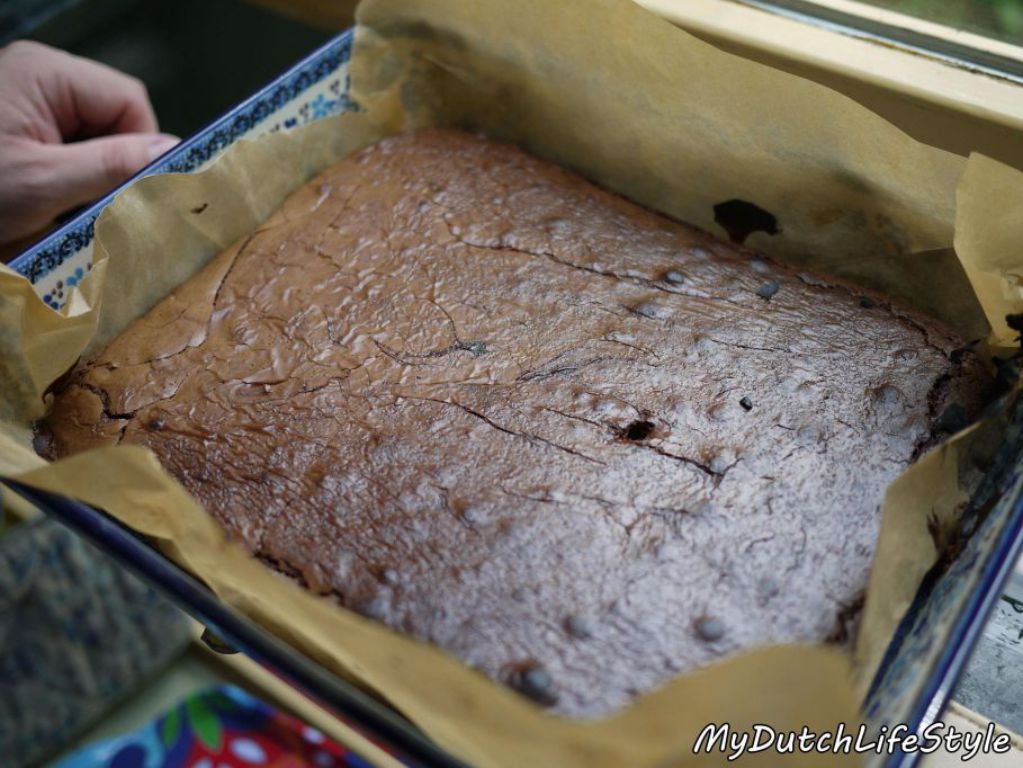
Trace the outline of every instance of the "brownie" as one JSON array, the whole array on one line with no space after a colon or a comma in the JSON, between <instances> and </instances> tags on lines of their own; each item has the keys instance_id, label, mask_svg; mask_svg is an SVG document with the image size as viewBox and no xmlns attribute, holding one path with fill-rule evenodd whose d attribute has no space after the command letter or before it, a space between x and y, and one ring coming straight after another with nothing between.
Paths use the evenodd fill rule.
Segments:
<instances>
[{"instance_id":1,"label":"brownie","mask_svg":"<svg viewBox=\"0 0 1023 768\"><path fill-rule=\"evenodd\" d=\"M745 650L775 643L849 642L863 600L886 486L942 433L977 411L987 375L963 341L934 321L841 282L802 273L636 205L514 147L456 131L426 130L388 138L330 168L291 197L270 221L226 251L67 379L40 429L40 450L53 457L120 442L148 446L236 540L269 565L345 606L441 648L558 713L583 718L611 713L670 678Z\"/></svg>"}]
</instances>

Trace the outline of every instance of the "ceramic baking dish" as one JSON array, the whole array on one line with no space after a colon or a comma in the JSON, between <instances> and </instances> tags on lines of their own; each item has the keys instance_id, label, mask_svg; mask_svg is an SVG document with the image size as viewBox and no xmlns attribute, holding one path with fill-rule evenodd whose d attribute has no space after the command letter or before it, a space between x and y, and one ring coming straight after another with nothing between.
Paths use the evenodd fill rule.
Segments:
<instances>
[{"instance_id":1,"label":"ceramic baking dish","mask_svg":"<svg viewBox=\"0 0 1023 768\"><path fill-rule=\"evenodd\" d=\"M914 729L925 727L939 718L988 615L999 598L1023 546L1023 415L1013 423L990 471L964 513L965 546L946 569L927 578L891 644L863 706L867 717L875 724L905 723ZM49 514L63 521L178 601L181 606L234 647L251 656L349 722L389 746L415 765L454 766L463 764L440 750L399 716L302 655L222 603L210 591L142 539L100 511L74 501L18 486L18 490ZM355 107L348 97L347 63L353 41L350 30L331 41L240 105L172 150L138 175L198 171L236 140L288 128ZM111 193L11 262L12 267L30 279L39 295L54 309L63 305L71 289L91 268L94 220L116 193ZM892 768L913 765L917 756L895 754L879 764Z\"/></svg>"}]
</instances>

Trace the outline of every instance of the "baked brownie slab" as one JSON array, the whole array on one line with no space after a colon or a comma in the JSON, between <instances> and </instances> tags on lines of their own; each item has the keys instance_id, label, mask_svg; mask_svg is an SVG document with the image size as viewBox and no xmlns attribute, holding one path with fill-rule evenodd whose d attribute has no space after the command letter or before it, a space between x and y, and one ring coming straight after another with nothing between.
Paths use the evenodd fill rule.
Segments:
<instances>
[{"instance_id":1,"label":"baked brownie slab","mask_svg":"<svg viewBox=\"0 0 1023 768\"><path fill-rule=\"evenodd\" d=\"M234 536L255 555L319 593L445 650L562 714L606 715L671 677L740 651L772 643L845 641L853 630L875 544L884 489L923 449L948 404L974 408L985 377L972 355L950 355L963 341L928 319L829 280L802 274L651 212L509 146L455 131L428 130L389 138L334 166L290 198L268 223L224 253L70 377L40 432L50 456L121 442L146 445Z\"/></svg>"}]
</instances>

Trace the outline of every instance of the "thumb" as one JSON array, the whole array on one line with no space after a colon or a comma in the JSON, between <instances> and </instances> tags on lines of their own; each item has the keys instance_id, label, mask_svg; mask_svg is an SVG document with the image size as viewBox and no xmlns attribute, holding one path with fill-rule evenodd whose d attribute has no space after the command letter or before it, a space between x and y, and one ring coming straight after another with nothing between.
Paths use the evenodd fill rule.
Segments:
<instances>
[{"instance_id":1,"label":"thumb","mask_svg":"<svg viewBox=\"0 0 1023 768\"><path fill-rule=\"evenodd\" d=\"M133 175L180 141L172 135L153 133L134 133L117 135L54 146L51 151L55 153L56 167L60 182L54 190L62 199L53 201L55 206L63 210L96 199Z\"/></svg>"}]
</instances>

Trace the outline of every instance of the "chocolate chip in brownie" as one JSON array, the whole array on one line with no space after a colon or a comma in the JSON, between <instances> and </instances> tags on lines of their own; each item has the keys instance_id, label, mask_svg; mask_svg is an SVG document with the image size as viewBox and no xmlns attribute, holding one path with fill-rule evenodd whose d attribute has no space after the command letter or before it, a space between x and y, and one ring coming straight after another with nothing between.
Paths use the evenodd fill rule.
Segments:
<instances>
[{"instance_id":1,"label":"chocolate chip in brownie","mask_svg":"<svg viewBox=\"0 0 1023 768\"><path fill-rule=\"evenodd\" d=\"M781 287L779 281L770 281L760 286L760 287L757 291L757 295L765 300L770 300L773 296L777 294Z\"/></svg>"},{"instance_id":2,"label":"chocolate chip in brownie","mask_svg":"<svg viewBox=\"0 0 1023 768\"><path fill-rule=\"evenodd\" d=\"M509 685L524 695L536 702L545 706L553 706L559 699L558 691L553 678L545 667L538 662L532 660L510 666L507 676Z\"/></svg>"},{"instance_id":3,"label":"chocolate chip in brownie","mask_svg":"<svg viewBox=\"0 0 1023 768\"><path fill-rule=\"evenodd\" d=\"M725 625L720 619L710 616L701 616L694 623L694 628L699 638L707 642L715 642L721 639L725 633Z\"/></svg>"},{"instance_id":4,"label":"chocolate chip in brownie","mask_svg":"<svg viewBox=\"0 0 1023 768\"><path fill-rule=\"evenodd\" d=\"M680 285L686 283L686 277L680 272L676 270L670 270L664 274L664 281L676 285Z\"/></svg>"}]
</instances>

